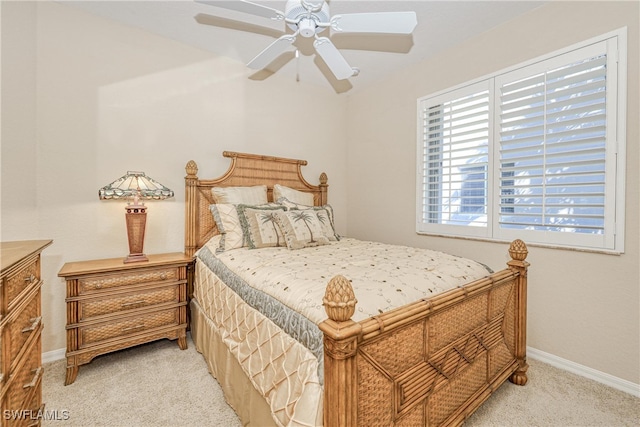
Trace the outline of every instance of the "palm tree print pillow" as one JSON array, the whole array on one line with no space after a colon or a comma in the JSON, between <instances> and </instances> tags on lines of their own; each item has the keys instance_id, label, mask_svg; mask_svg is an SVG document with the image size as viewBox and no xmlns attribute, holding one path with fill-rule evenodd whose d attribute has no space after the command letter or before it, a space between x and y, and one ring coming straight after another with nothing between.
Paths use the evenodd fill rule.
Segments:
<instances>
[{"instance_id":1,"label":"palm tree print pillow","mask_svg":"<svg viewBox=\"0 0 640 427\"><path fill-rule=\"evenodd\" d=\"M245 245L252 249L270 247L287 246L278 221L278 213L283 212L286 208L282 206L262 207L249 206L240 204L236 206L239 219L243 232Z\"/></svg>"},{"instance_id":2,"label":"palm tree print pillow","mask_svg":"<svg viewBox=\"0 0 640 427\"><path fill-rule=\"evenodd\" d=\"M324 235L322 226L315 211L313 210L291 210L287 211L277 211L277 219L285 239L288 249L299 249L303 248L329 244L329 239Z\"/></svg>"}]
</instances>

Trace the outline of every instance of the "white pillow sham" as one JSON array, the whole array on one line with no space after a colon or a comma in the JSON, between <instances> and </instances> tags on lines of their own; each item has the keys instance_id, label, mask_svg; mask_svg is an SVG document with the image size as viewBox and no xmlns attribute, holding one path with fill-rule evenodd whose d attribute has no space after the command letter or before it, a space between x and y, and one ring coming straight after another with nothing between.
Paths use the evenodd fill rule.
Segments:
<instances>
[{"instance_id":1,"label":"white pillow sham","mask_svg":"<svg viewBox=\"0 0 640 427\"><path fill-rule=\"evenodd\" d=\"M213 187L211 191L216 204L236 204L259 205L267 203L267 185L257 185L259 186L243 187Z\"/></svg>"},{"instance_id":2,"label":"white pillow sham","mask_svg":"<svg viewBox=\"0 0 640 427\"><path fill-rule=\"evenodd\" d=\"M276 201L283 197L294 203L298 204L309 205L314 205L314 197L312 193L305 192L301 191L278 184L275 184L273 190L273 200Z\"/></svg>"}]
</instances>

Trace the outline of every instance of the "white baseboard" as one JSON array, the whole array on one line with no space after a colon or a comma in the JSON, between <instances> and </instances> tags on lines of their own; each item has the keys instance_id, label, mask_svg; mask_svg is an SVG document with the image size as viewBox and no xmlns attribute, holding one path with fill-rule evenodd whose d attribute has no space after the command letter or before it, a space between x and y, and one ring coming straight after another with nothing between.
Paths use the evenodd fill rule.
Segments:
<instances>
[{"instance_id":1,"label":"white baseboard","mask_svg":"<svg viewBox=\"0 0 640 427\"><path fill-rule=\"evenodd\" d=\"M571 372L578 375L595 381L616 389L640 398L640 385L585 366L533 348L527 346L527 357L543 362L563 370Z\"/></svg>"},{"instance_id":2,"label":"white baseboard","mask_svg":"<svg viewBox=\"0 0 640 427\"><path fill-rule=\"evenodd\" d=\"M53 362L59 360L64 359L66 354L66 350L65 348L61 348L61 349L54 350L46 352L42 354L42 363L46 363Z\"/></svg>"},{"instance_id":3,"label":"white baseboard","mask_svg":"<svg viewBox=\"0 0 640 427\"><path fill-rule=\"evenodd\" d=\"M593 380L608 386L635 396L640 398L640 384L636 384L597 370L590 368L531 347L527 347L527 357L534 359L558 368ZM64 359L66 350L64 348L42 353L42 362L46 363Z\"/></svg>"}]
</instances>

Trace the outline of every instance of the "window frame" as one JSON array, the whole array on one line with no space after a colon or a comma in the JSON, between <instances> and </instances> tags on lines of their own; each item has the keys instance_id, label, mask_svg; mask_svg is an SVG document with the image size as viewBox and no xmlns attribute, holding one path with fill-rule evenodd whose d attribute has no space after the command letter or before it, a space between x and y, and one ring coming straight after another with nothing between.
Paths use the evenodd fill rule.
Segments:
<instances>
[{"instance_id":1,"label":"window frame","mask_svg":"<svg viewBox=\"0 0 640 427\"><path fill-rule=\"evenodd\" d=\"M627 28L622 28L567 47L459 85L417 99L416 182L416 233L421 234L504 242L520 238L535 246L565 248L586 251L619 254L624 252L624 231L626 159L627 83ZM603 234L576 233L553 231L542 231L500 228L500 181L504 179L500 165L500 122L497 117L500 111L499 84L506 76L541 66L547 66L559 60L567 62L582 50L587 51L600 44L606 44L607 64L606 109L607 113L605 173L606 178L605 199L605 226ZM489 111L489 163L487 172L487 227L475 227L467 225L430 224L423 221L424 197L424 181L423 155L425 139L423 111L426 105L435 105L439 102L445 103L456 99L456 94L472 92L483 85L489 87L490 104Z\"/></svg>"}]
</instances>

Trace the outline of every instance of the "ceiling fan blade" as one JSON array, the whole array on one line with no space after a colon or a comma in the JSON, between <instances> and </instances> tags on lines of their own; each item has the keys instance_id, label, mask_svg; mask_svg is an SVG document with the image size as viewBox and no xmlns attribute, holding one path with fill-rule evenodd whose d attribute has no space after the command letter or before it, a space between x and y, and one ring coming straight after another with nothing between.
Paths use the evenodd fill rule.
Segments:
<instances>
[{"instance_id":1,"label":"ceiling fan blade","mask_svg":"<svg viewBox=\"0 0 640 427\"><path fill-rule=\"evenodd\" d=\"M271 19L278 20L284 20L284 13L275 9L269 7L243 0L229 1L218 1L196 0L195 2L212 6L238 11Z\"/></svg>"},{"instance_id":2,"label":"ceiling fan blade","mask_svg":"<svg viewBox=\"0 0 640 427\"><path fill-rule=\"evenodd\" d=\"M263 69L279 56L286 51L289 46L295 41L296 37L292 35L283 35L272 43L246 65L253 69Z\"/></svg>"},{"instance_id":3,"label":"ceiling fan blade","mask_svg":"<svg viewBox=\"0 0 640 427\"><path fill-rule=\"evenodd\" d=\"M331 27L333 31L345 33L384 33L409 34L413 31L417 24L416 12L389 12L367 13L359 13L339 15L333 16L331 20Z\"/></svg>"},{"instance_id":4,"label":"ceiling fan blade","mask_svg":"<svg viewBox=\"0 0 640 427\"><path fill-rule=\"evenodd\" d=\"M347 79L358 72L352 68L332 42L327 37L318 37L313 43L315 48L318 53L335 76L339 80Z\"/></svg>"}]
</instances>

